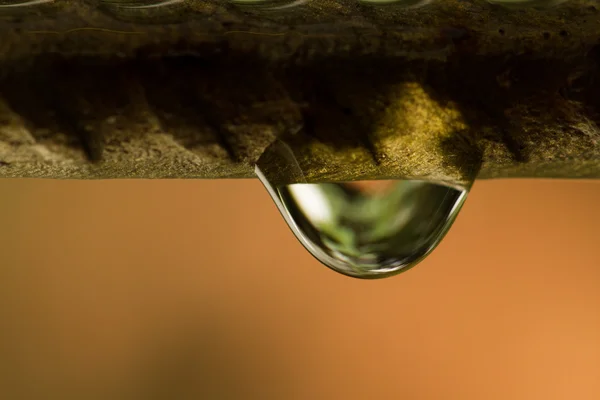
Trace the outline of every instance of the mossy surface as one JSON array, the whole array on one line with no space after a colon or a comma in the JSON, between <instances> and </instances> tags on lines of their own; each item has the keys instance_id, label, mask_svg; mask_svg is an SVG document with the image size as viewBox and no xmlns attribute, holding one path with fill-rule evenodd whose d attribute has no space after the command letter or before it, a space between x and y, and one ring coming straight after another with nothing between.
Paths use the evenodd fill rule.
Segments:
<instances>
[{"instance_id":1,"label":"mossy surface","mask_svg":"<svg viewBox=\"0 0 600 400\"><path fill-rule=\"evenodd\" d=\"M600 16L592 1L574 0L549 9L513 9L478 1L441 0L423 8L373 7L352 1L323 1L279 12L256 8L236 8L223 2L189 1L151 9L124 9L102 1L63 1L24 10L0 8L0 177L97 178L230 178L253 177L253 166L278 138L286 142L306 181L323 181L392 178L422 178L461 184L474 178L530 177L600 178ZM298 180L279 164L273 164L283 182Z\"/></svg>"}]
</instances>

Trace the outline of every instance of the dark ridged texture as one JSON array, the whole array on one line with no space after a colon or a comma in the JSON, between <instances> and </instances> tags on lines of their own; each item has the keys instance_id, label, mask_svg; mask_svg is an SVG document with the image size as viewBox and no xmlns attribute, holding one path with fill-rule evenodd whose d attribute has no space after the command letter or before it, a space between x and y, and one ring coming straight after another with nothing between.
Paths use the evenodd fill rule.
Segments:
<instances>
[{"instance_id":1,"label":"dark ridged texture","mask_svg":"<svg viewBox=\"0 0 600 400\"><path fill-rule=\"evenodd\" d=\"M572 0L547 9L513 9L478 1L440 0L419 8L381 7L350 1L315 1L296 7L273 10L235 6L230 3L205 1L171 2L160 7L136 8L140 3L89 1L61 1L16 7L0 7L0 177L101 178L213 178L253 176L252 166L277 137L289 142L308 180L315 181L399 177L420 177L457 183L468 181L481 165L480 178L519 176L589 178L600 178L600 18L595 1Z\"/></svg>"}]
</instances>

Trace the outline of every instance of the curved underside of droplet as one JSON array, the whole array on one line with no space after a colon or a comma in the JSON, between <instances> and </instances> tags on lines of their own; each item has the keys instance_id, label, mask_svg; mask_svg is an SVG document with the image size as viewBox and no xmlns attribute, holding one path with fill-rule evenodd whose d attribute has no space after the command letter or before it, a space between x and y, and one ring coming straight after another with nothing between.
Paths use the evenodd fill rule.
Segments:
<instances>
[{"instance_id":1,"label":"curved underside of droplet","mask_svg":"<svg viewBox=\"0 0 600 400\"><path fill-rule=\"evenodd\" d=\"M354 183L326 183L312 184L302 183L290 185L273 186L258 165L255 172L268 191L291 230L304 247L317 259L332 270L348 276L365 279L386 278L405 271L415 266L433 251L448 231L466 199L468 189L459 189L431 182L417 181L386 181L386 190L377 192L370 190L377 182L366 182L361 185Z\"/></svg>"}]
</instances>

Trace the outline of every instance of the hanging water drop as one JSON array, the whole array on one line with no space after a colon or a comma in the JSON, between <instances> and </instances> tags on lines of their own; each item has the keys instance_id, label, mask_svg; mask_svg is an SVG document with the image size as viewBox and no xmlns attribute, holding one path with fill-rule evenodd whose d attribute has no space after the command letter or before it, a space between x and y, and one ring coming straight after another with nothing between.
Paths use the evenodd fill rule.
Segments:
<instances>
[{"instance_id":1,"label":"hanging water drop","mask_svg":"<svg viewBox=\"0 0 600 400\"><path fill-rule=\"evenodd\" d=\"M276 184L271 181L258 164L254 170L268 191L294 234L311 254L328 267L340 273L357 278L381 278L391 276L406 270L417 264L434 249L448 231L466 198L468 189L425 181L401 180L330 183L310 183ZM302 173L291 163L288 167L288 176L300 177Z\"/></svg>"}]
</instances>

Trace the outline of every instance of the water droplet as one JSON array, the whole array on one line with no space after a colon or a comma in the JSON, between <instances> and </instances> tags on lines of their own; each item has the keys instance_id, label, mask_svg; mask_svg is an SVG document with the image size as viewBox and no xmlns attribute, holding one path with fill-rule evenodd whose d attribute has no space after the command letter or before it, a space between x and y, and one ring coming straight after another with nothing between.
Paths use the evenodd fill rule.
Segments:
<instances>
[{"instance_id":1,"label":"water droplet","mask_svg":"<svg viewBox=\"0 0 600 400\"><path fill-rule=\"evenodd\" d=\"M328 267L340 273L357 278L381 278L391 276L406 270L417 264L434 249L448 231L467 196L468 189L425 181L397 180L330 183L309 183L277 184L279 177L267 178L270 172L260 168L261 160L254 171L268 191L294 234L311 254ZM290 156L284 156L290 163L277 170L288 169L283 172L297 182L302 182L302 172Z\"/></svg>"}]
</instances>

